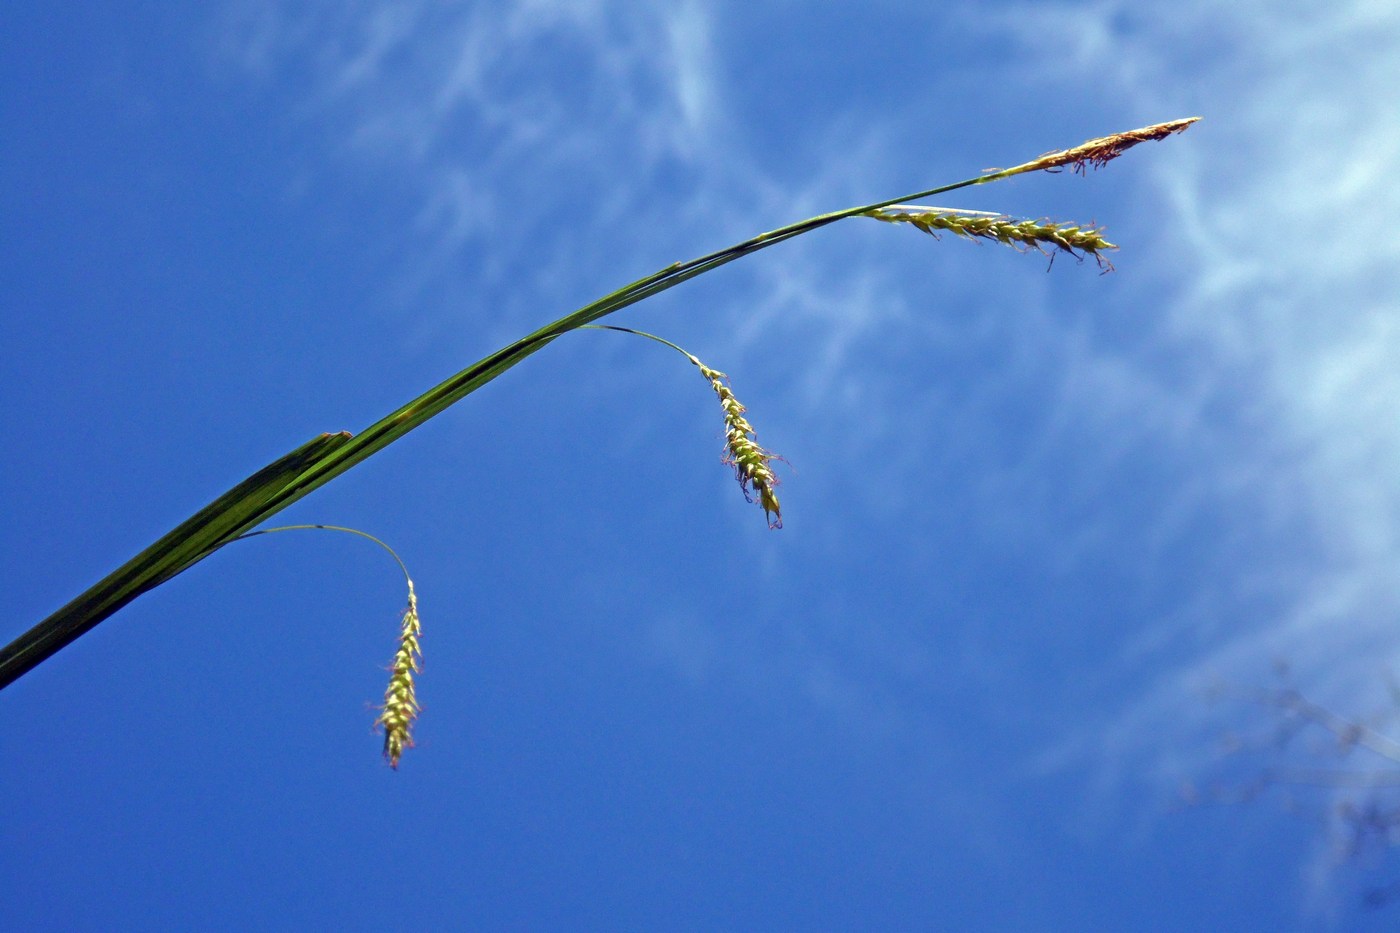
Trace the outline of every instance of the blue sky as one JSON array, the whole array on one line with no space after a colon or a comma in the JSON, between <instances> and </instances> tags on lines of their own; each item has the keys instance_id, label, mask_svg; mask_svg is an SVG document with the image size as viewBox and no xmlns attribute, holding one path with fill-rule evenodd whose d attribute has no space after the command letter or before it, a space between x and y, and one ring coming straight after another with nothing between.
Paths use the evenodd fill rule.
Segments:
<instances>
[{"instance_id":1,"label":"blue sky","mask_svg":"<svg viewBox=\"0 0 1400 933\"><path fill-rule=\"evenodd\" d=\"M314 2L31 6L10 13L1 40L0 381L11 420L4 471L4 639L16 636L245 475L322 431L356 430L511 339L643 274L803 217L963 178L1110 132L1199 113L1202 124L1093 173L1028 176L947 198L945 206L1103 224L1121 248L1114 273L854 219L782 245L623 312L612 321L662 333L729 375L764 444L783 455L784 530L769 531L720 463L721 415L705 383L671 351L616 333L571 334L281 517L364 528L395 546L416 579L425 631L419 745L391 772L370 729L404 598L393 562L351 536L290 532L235 545L135 603L4 692L0 910L24 929L1386 929L1395 917L1358 909L1357 890L1394 873L1340 868L1326 819L1294 818L1273 803L1180 810L1176 789L1221 772L1221 736L1269 721L1247 704L1206 702L1211 683L1264 684L1281 658L1313 696L1356 714L1381 708L1400 645L1400 327L1396 244L1400 14L1390 3L1129 3L865 4Z\"/></svg>"}]
</instances>

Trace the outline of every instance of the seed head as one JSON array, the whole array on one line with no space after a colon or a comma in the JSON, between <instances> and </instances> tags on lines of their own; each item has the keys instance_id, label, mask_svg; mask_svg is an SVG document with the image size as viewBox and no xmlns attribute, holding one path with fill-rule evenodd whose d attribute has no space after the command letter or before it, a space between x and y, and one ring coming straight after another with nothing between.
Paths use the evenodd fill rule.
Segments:
<instances>
[{"instance_id":1,"label":"seed head","mask_svg":"<svg viewBox=\"0 0 1400 933\"><path fill-rule=\"evenodd\" d=\"M744 416L746 409L735 397L724 373L711 369L692 356L692 360L718 396L724 412L726 435L724 462L733 467L747 502L757 501L763 509L770 528L782 528L780 505L774 490L779 481L768 464L777 457L757 444L754 429Z\"/></svg>"},{"instance_id":2,"label":"seed head","mask_svg":"<svg viewBox=\"0 0 1400 933\"><path fill-rule=\"evenodd\" d=\"M1033 161L1006 171L1003 175L1042 170L1053 171L1066 165L1071 166L1075 172L1084 173L1087 167L1100 168L1130 148L1142 142L1160 140L1174 134L1182 132L1202 118L1193 117L1166 122L1090 140L1073 148L1047 153Z\"/></svg>"},{"instance_id":3,"label":"seed head","mask_svg":"<svg viewBox=\"0 0 1400 933\"><path fill-rule=\"evenodd\" d=\"M1005 215L942 208L899 205L867 212L866 216L892 223L908 223L937 238L939 231L947 231L963 237L993 240L1023 251L1033 249L1046 253L1049 246L1080 258L1085 254L1092 255L1103 271L1111 271L1112 265L1101 252L1119 248L1102 237L1102 229L1054 223L1048 221L1016 220Z\"/></svg>"},{"instance_id":4,"label":"seed head","mask_svg":"<svg viewBox=\"0 0 1400 933\"><path fill-rule=\"evenodd\" d=\"M422 671L422 657L420 648L421 626L416 604L416 597L411 580L409 586L408 605L403 615L398 650L390 667L391 677L375 727L384 731L384 756L396 770L404 748L413 747L411 728L421 709L416 699L413 675Z\"/></svg>"}]
</instances>

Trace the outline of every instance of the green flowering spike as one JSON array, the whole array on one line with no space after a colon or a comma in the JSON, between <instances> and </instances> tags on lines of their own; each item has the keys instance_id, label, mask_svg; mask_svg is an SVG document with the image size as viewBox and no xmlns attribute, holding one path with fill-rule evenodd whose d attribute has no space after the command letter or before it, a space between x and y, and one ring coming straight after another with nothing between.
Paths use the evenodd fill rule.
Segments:
<instances>
[{"instance_id":1,"label":"green flowering spike","mask_svg":"<svg viewBox=\"0 0 1400 933\"><path fill-rule=\"evenodd\" d=\"M646 338L674 349L696 366L719 398L724 413L726 442L722 461L733 468L747 502L757 501L763 509L770 528L782 528L780 502L773 490L779 482L768 463L782 458L758 446L754 429L744 416L746 409L735 397L727 382L727 375L708 367L685 349L662 337L629 328L612 325L583 325L583 329L612 330Z\"/></svg>"},{"instance_id":2,"label":"green flowering spike","mask_svg":"<svg viewBox=\"0 0 1400 933\"><path fill-rule=\"evenodd\" d=\"M414 745L411 733L412 725L421 710L416 698L413 676L422 671L422 656L420 648L421 626L412 581L409 585L408 605L403 616L398 650L390 667L391 676L381 711L374 725L385 733L383 755L396 770L404 749Z\"/></svg>"},{"instance_id":3,"label":"green flowering spike","mask_svg":"<svg viewBox=\"0 0 1400 933\"><path fill-rule=\"evenodd\" d=\"M1119 248L1103 237L1101 229L1046 221L1016 220L1005 215L943 208L906 205L896 205L866 212L865 216L891 223L908 223L936 238L941 230L966 238L992 240L1022 251L1033 249L1045 253L1047 245L1075 256L1091 255L1104 271L1111 271L1112 265L1102 252Z\"/></svg>"},{"instance_id":4,"label":"green flowering spike","mask_svg":"<svg viewBox=\"0 0 1400 933\"><path fill-rule=\"evenodd\" d=\"M692 356L692 360L720 399L724 414L726 429L725 463L733 467L747 501L757 501L763 509L771 528L782 528L782 522L779 502L773 490L779 482L768 464L777 457L757 444L754 430L744 415L746 408L735 398L724 373L708 368Z\"/></svg>"},{"instance_id":5,"label":"green flowering spike","mask_svg":"<svg viewBox=\"0 0 1400 933\"><path fill-rule=\"evenodd\" d=\"M421 628L413 582L403 561L391 547L379 538L358 529L327 524L302 524L261 529L234 537L229 543L269 534L306 530L328 531L354 535L372 542L388 553L399 566L407 586L408 604L402 618L398 650L389 668L392 672L384 703L374 724L376 730L383 728L385 738L383 755L396 770L404 748L413 747L411 728L421 709L416 698L414 675L422 671Z\"/></svg>"}]
</instances>

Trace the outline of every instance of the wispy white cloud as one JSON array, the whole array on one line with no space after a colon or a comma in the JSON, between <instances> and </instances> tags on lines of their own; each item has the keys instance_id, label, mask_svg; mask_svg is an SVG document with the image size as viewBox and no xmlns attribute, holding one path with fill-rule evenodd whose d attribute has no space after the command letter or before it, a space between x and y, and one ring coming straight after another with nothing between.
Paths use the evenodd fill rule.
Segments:
<instances>
[{"instance_id":1,"label":"wispy white cloud","mask_svg":"<svg viewBox=\"0 0 1400 933\"><path fill-rule=\"evenodd\" d=\"M321 131L333 160L358 162L365 177L384 176L417 220L412 230L413 258L402 263L406 295L454 278L453 269L469 267L472 286L505 287L530 263L532 309L612 282L591 268L635 268L634 254L650 255L667 230L684 228L690 212L704 213L711 199L683 195L704 185L722 136L707 18L702 5L526 0L492 4L443 4L412 0L368 0L347 4L281 4L242 0L228 5L222 36L225 58L266 83L282 104ZM648 196L658 178L670 179L679 195L663 204ZM497 306L497 317L510 318L511 308Z\"/></svg>"},{"instance_id":2,"label":"wispy white cloud","mask_svg":"<svg viewBox=\"0 0 1400 933\"><path fill-rule=\"evenodd\" d=\"M1197 508L1226 508L1217 518L1256 538L1278 533L1277 546L1221 549L1221 563L1183 613L1163 604L1132 647L1147 678L1134 700L1117 716L1095 717L1069 745L1076 759L1112 757L1116 777L1131 786L1144 776L1157 787L1210 767L1229 711L1208 710L1196 689L1218 675L1244 683L1264 678L1274 658L1286 658L1319 699L1359 713L1383 702L1381 671L1400 654L1400 279L1397 241L1386 232L1400 205L1400 190L1389 179L1400 156L1400 124L1389 115L1400 78L1400 9L1384 4L1185 3L1162 9L1104 1L1096 4L1014 4L992 14L998 29L1041 64L1053 56L1067 81L1121 97L1121 108L1207 116L1174 158L1157 163L1155 201L1166 216L1136 225L1137 253L1173 258L1155 277L1159 323L1152 327L1152 344L1165 355L1119 358L1104 346L1077 362L1099 372L1127 365L1126 384L1101 398L1136 398L1141 418L1181 428L1159 436L1164 449L1196 449ZM1081 398L1085 410L1103 405Z\"/></svg>"}]
</instances>

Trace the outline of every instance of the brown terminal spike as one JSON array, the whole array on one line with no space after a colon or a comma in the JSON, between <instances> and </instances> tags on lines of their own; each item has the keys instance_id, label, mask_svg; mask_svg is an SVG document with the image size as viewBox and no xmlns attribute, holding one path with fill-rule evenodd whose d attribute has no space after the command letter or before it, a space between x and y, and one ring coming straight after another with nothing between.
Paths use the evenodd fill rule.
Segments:
<instances>
[{"instance_id":1,"label":"brown terminal spike","mask_svg":"<svg viewBox=\"0 0 1400 933\"><path fill-rule=\"evenodd\" d=\"M1036 160L1008 171L1014 173L1045 170L1052 171L1065 166L1071 166L1075 172L1084 173L1087 167L1100 168L1130 148L1146 141L1156 141L1184 131L1202 118L1192 117L1157 124L1086 141L1080 145L1069 149L1047 153Z\"/></svg>"}]
</instances>

